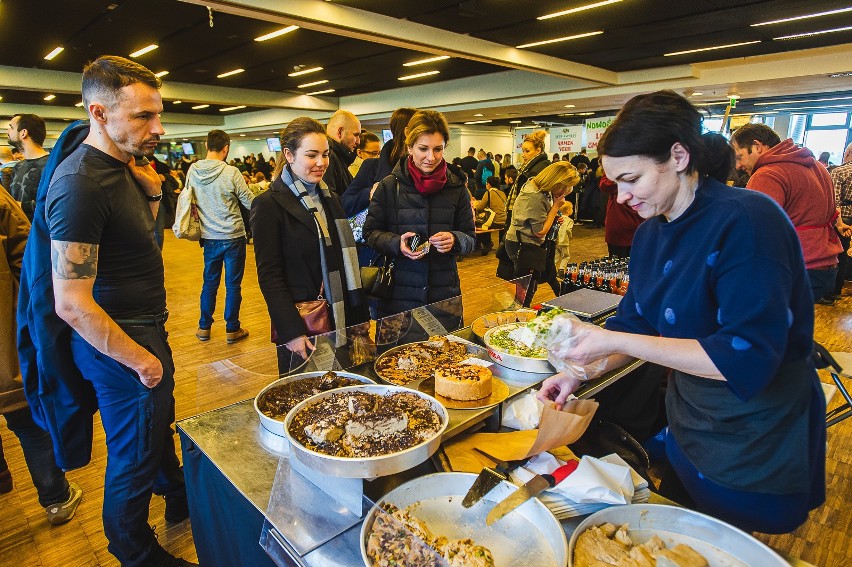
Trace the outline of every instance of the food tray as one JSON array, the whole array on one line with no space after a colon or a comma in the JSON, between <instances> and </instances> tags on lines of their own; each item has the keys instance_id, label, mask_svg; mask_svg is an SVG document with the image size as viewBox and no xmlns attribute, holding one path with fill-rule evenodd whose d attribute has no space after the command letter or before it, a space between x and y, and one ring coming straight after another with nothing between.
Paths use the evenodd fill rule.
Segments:
<instances>
[{"instance_id":1,"label":"food tray","mask_svg":"<svg viewBox=\"0 0 852 567\"><path fill-rule=\"evenodd\" d=\"M548 373L552 374L555 371L546 358L541 358L525 357L511 354L502 349L491 344L491 336L496 332L508 329L513 329L523 325L516 322L489 329L484 335L483 340L487 348L488 354L492 360L501 365L506 367L525 372L536 373Z\"/></svg>"},{"instance_id":2,"label":"food tray","mask_svg":"<svg viewBox=\"0 0 852 567\"><path fill-rule=\"evenodd\" d=\"M265 392L276 386L304 379L317 377L325 375L329 371L314 371L288 376L277 380L269 384L258 393L254 400L254 408L260 419L261 426L269 432L281 437L285 437L284 428L284 420L286 416L280 420L272 418L266 415L259 409L258 402ZM358 374L340 371L333 371L338 376L357 380L366 384L374 384L375 382L369 378Z\"/></svg>"},{"instance_id":3,"label":"food tray","mask_svg":"<svg viewBox=\"0 0 852 567\"><path fill-rule=\"evenodd\" d=\"M496 312L481 316L474 320L470 327L475 336L482 340L486 332L492 327L488 327L485 319L498 317L501 319L507 319L500 324L519 322L527 322L535 317L537 313L536 310L522 309Z\"/></svg>"},{"instance_id":4,"label":"food tray","mask_svg":"<svg viewBox=\"0 0 852 567\"><path fill-rule=\"evenodd\" d=\"M390 349L378 356L374 362L374 371L381 381L388 384L421 391L421 383L430 379L419 379L403 384L396 383L385 377L379 370L380 362L386 358L393 356L402 350L428 341L422 341L398 346ZM452 341L455 342L460 342L465 345L470 358L479 358L483 360L489 360L486 349L468 341ZM434 391L434 384L431 389Z\"/></svg>"},{"instance_id":5,"label":"food tray","mask_svg":"<svg viewBox=\"0 0 852 567\"><path fill-rule=\"evenodd\" d=\"M398 452L380 456L351 458L334 456L313 451L305 447L290 434L289 428L294 416L305 407L337 393L344 393L350 391L358 391L382 395L394 392L412 393L410 389L395 386L379 385L366 385L341 388L317 394L295 406L288 414L284 423L284 430L290 445L290 457L298 459L301 463L326 475L347 478L374 478L393 474L412 468L429 458L438 448L449 421L447 410L434 398L420 392L413 393L429 401L440 417L442 425L437 433L430 439L410 448Z\"/></svg>"},{"instance_id":6,"label":"food tray","mask_svg":"<svg viewBox=\"0 0 852 567\"><path fill-rule=\"evenodd\" d=\"M475 543L491 549L497 567L529 566L534 567L562 567L567 563L568 548L565 533L558 521L537 498L532 498L491 526L486 525L485 518L495 504L487 496L469 508L462 507L462 500L476 478L477 474L453 472L432 474L414 479L396 488L379 500L364 520L360 536L362 557L366 566L372 566L366 552L367 541L377 511L382 502L389 502L402 509L415 503L412 514L423 521L435 536L445 536L451 539L472 538ZM506 494L517 488L504 480L502 494Z\"/></svg>"},{"instance_id":7,"label":"food tray","mask_svg":"<svg viewBox=\"0 0 852 567\"><path fill-rule=\"evenodd\" d=\"M619 526L627 522L630 526L628 534L635 543L643 543L655 535L659 536L669 548L680 543L688 545L704 556L711 567L789 567L788 563L768 547L743 531L715 518L685 508L654 504L633 504L607 508L591 515L582 522L573 533L569 545L569 567L573 566L573 550L579 535L589 527L609 523Z\"/></svg>"}]
</instances>

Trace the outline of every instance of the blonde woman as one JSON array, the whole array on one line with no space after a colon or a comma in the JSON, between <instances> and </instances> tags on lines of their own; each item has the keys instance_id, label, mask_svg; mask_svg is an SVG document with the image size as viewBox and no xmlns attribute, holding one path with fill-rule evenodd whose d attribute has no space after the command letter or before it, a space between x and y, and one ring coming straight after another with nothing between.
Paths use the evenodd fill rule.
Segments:
<instances>
[{"instance_id":1,"label":"blonde woman","mask_svg":"<svg viewBox=\"0 0 852 567\"><path fill-rule=\"evenodd\" d=\"M524 184L515 202L512 218L505 239L505 250L515 269L515 276L527 275L530 267L535 272L537 281L547 281L554 290L558 294L552 254L548 253L544 265L531 265L521 253L523 244L541 247L555 222L566 197L581 179L575 167L568 162L559 161L550 165Z\"/></svg>"},{"instance_id":2,"label":"blonde woman","mask_svg":"<svg viewBox=\"0 0 852 567\"><path fill-rule=\"evenodd\" d=\"M542 172L550 163L548 156L544 151L544 144L548 134L545 130L537 130L525 136L521 149L522 164L513 183L508 192L506 208L510 221L515 201L520 193L521 189L527 181ZM505 236L505 232L501 237Z\"/></svg>"}]
</instances>

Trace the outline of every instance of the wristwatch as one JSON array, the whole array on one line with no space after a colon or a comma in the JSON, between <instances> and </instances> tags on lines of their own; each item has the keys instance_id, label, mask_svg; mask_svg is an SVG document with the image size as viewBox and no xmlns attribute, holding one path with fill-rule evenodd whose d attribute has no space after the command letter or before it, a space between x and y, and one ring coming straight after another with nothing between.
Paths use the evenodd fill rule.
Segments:
<instances>
[{"instance_id":1,"label":"wristwatch","mask_svg":"<svg viewBox=\"0 0 852 567\"><path fill-rule=\"evenodd\" d=\"M146 195L147 200L151 202L157 202L162 200L163 196L163 192L162 191L158 194L154 195Z\"/></svg>"}]
</instances>

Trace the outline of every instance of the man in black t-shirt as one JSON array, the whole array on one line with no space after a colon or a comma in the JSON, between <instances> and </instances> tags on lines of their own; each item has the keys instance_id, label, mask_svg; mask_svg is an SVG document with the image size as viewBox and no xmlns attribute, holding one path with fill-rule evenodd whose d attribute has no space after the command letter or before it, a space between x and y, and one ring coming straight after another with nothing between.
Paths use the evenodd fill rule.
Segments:
<instances>
[{"instance_id":1,"label":"man in black t-shirt","mask_svg":"<svg viewBox=\"0 0 852 567\"><path fill-rule=\"evenodd\" d=\"M468 182L468 189L471 190L476 187L475 177L475 173L479 162L474 155L476 152L475 146L468 149L468 155L462 158L461 159L461 165L462 169L467 176Z\"/></svg>"},{"instance_id":2,"label":"man in black t-shirt","mask_svg":"<svg viewBox=\"0 0 852 567\"><path fill-rule=\"evenodd\" d=\"M104 56L85 67L81 93L90 118L90 132L84 142L55 169L44 206L51 240L51 254L56 313L72 327L71 350L75 364L95 390L106 436L108 456L104 490L103 523L109 551L126 567L193 565L168 553L159 544L148 522L151 492L166 496L166 522L182 521L188 517L185 487L176 453L171 425L174 420L174 366L164 326L167 316L162 257L154 238L155 219L162 198L161 179L143 156L152 155L163 131L159 116L162 111L159 79L143 66L123 58Z\"/></svg>"}]
</instances>

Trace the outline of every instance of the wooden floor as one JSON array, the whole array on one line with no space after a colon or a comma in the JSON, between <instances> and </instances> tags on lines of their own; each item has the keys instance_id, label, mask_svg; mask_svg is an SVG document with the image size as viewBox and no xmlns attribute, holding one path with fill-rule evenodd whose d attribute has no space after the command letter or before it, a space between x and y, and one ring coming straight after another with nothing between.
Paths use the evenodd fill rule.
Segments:
<instances>
[{"instance_id":1,"label":"wooden floor","mask_svg":"<svg viewBox=\"0 0 852 567\"><path fill-rule=\"evenodd\" d=\"M234 345L226 345L221 317L225 290L221 289L211 341L201 344L195 337L203 261L197 244L177 240L167 230L165 251L166 283L171 317L167 325L176 365L176 411L178 420L227 403L253 396L256 389L240 398L242 390L238 384L225 389L211 388L198 368L221 359L242 355L251 358L258 350L268 348L269 319L257 285L253 251L250 245L243 287L242 322L251 333L247 340ZM16 438L3 426L0 431L16 487L11 493L0 496L0 567L39 567L113 566L118 564L107 551L101 523L104 469L106 458L103 431L96 421L93 461L86 468L69 472L67 478L80 484L84 491L83 500L74 519L66 525L53 528L47 523L44 511L39 505ZM852 418L828 430L827 488L828 498L826 504L812 513L808 522L792 534L760 538L769 544L791 555L821 566L852 565L852 505ZM816 339L831 350L852 350L852 297L845 296L833 307L816 306ZM150 522L155 528L162 545L175 554L190 559L196 559L189 522L167 527L163 518L163 500L155 497L151 505ZM496 261L493 254L486 257L474 256L466 258L459 264L463 291L488 302L489 288L495 284ZM579 261L607 255L601 230L578 225L571 244L572 260ZM544 285L539 291L536 300L546 299L552 292Z\"/></svg>"}]
</instances>

